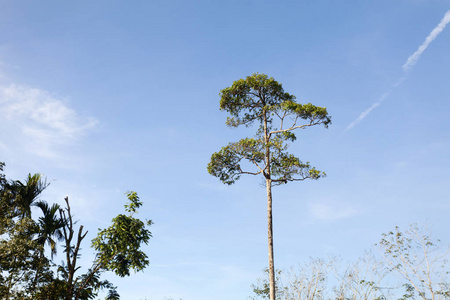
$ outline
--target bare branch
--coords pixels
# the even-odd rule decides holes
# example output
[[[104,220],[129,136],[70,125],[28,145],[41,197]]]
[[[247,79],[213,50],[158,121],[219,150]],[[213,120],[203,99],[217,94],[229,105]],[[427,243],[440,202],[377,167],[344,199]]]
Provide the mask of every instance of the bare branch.
[[[312,122],[312,121],[308,124],[301,125],[295,126],[294,127],[295,123],[292,127],[285,129],[283,129],[272,131],[269,133],[270,135],[279,133],[291,131],[297,129],[302,129],[313,126],[320,124],[320,122]]]

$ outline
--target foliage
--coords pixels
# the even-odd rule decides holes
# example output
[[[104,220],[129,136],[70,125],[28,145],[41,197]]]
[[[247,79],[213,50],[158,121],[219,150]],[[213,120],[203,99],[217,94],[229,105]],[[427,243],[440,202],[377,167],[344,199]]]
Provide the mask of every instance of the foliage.
[[[63,238],[62,232],[61,230],[65,225],[63,221],[59,216],[60,205],[54,203],[51,207],[45,201],[40,201],[35,205],[40,208],[43,215],[38,219],[38,223],[40,228],[36,241],[40,244],[44,245],[46,243],[50,246],[51,252],[51,259],[57,252],[55,237],[60,242]]]
[[[0,268],[1,272],[0,281],[0,299],[26,299],[31,298],[32,290],[32,282],[35,280],[38,268],[41,270],[49,268],[49,260],[41,256],[44,249],[33,237],[38,230],[37,225],[31,218],[16,219],[8,222],[7,228],[3,227],[2,234],[2,238],[0,241]],[[22,290],[17,287],[24,287]],[[43,273],[41,272],[41,278]]]
[[[269,274],[269,270],[267,267],[264,271],[265,275],[265,277],[256,279],[258,280],[256,284],[252,284],[252,289],[256,296],[250,298],[255,300],[259,298],[264,299],[270,299],[270,293]],[[275,282],[276,286],[276,299],[281,299],[282,293],[283,288],[280,288],[280,276],[283,272],[280,270],[276,270],[276,278]]]
[[[7,184],[9,192],[12,194],[14,200],[13,204],[18,212],[20,212],[20,217],[22,218],[27,217],[31,218],[31,207],[35,205],[40,195],[48,186],[48,185],[45,179],[43,179],[41,174],[35,174],[33,175],[29,174],[24,183],[18,180],[14,181],[11,181]]]
[[[116,299],[118,296],[114,286],[108,281],[104,281],[100,280],[101,273],[105,271],[112,271],[121,277],[130,275],[130,270],[141,271],[149,264],[146,254],[140,249],[142,244],[147,244],[151,236],[151,232],[146,228],[152,224],[152,220],[145,223],[133,216],[142,204],[136,192],[129,192],[127,195],[129,203],[124,206],[129,215],[120,214],[112,220],[112,225],[106,229],[100,230],[96,238],[92,239],[92,247],[96,252],[96,258],[88,272],[79,276],[75,276],[76,271],[80,268],[77,265],[77,259],[80,255],[81,243],[88,232],[83,232],[83,225],[79,227],[76,241],[74,240],[74,224],[68,198],[66,198],[66,206],[65,210],[60,210],[61,218],[66,224],[63,231],[65,241],[66,265],[59,268],[59,272],[66,283],[66,290],[67,300],[72,299],[93,299],[101,289],[108,289],[108,295],[109,299]]]
[[[220,109],[229,112],[232,116],[227,119],[227,125],[233,127],[242,125],[251,126],[255,121],[259,123],[259,127],[254,138],[244,138],[237,142],[230,143],[219,151],[213,154],[207,169],[210,174],[217,177],[225,184],[233,184],[244,174],[256,175],[261,174],[272,183],[278,184],[307,179],[318,179],[326,174],[310,166],[309,162],[303,162],[298,158],[286,151],[288,147],[287,141],[296,141],[295,129],[304,129],[311,126],[322,124],[326,127],[331,123],[331,119],[327,112],[326,108],[315,106],[310,103],[303,105],[295,102],[295,96],[285,93],[281,84],[263,74],[254,74],[244,79],[236,80],[232,86],[221,91]],[[254,171],[243,170],[240,165],[243,160],[248,161],[255,167]],[[305,124],[300,124],[300,120],[306,120]],[[275,121],[279,121],[279,126],[275,127]]]
[[[0,173],[0,187],[3,187],[6,182],[5,175],[2,173]],[[3,172],[4,170],[5,163],[4,162],[0,162],[0,172]]]
[[[102,288],[109,291],[105,299],[114,300],[120,298],[115,287],[109,281],[100,279],[102,272],[110,270],[121,276],[129,275],[131,270],[140,271],[149,264],[147,256],[141,249],[141,245],[149,241],[151,234],[147,227],[151,225],[151,221],[143,222],[133,216],[143,204],[135,192],[127,193],[129,202],[124,206],[129,215],[121,214],[114,218],[111,226],[99,232],[97,237],[92,241],[92,246],[96,252],[96,258],[91,267],[83,274],[75,274],[82,268],[76,263],[80,256],[81,244],[87,233],[82,224],[78,228],[78,234],[75,235],[75,225],[68,198],[65,199],[67,207],[63,208],[56,204],[50,205],[42,200],[38,200],[40,195],[48,185],[40,174],[28,175],[25,182],[6,180],[4,174],[0,174],[0,298],[4,299],[81,300],[94,299]],[[58,266],[51,261],[56,253],[58,241],[63,241],[63,245],[66,261]],[[43,214],[36,220],[31,217],[31,206],[37,206]],[[50,257],[46,257],[45,252],[46,244],[50,249]],[[3,172],[4,163],[0,163],[0,172]]]
[[[36,292],[36,285],[43,286],[49,284],[48,280],[52,275],[50,260],[44,256],[44,246],[40,239],[42,231],[42,223],[38,223],[31,218],[31,211],[30,206],[35,204],[38,198],[47,185],[39,174],[29,175],[24,183],[17,181],[6,180],[5,176],[1,173],[0,180],[0,208],[1,208],[0,219],[0,298],[5,299],[33,299]],[[0,170],[3,171],[4,164],[0,163]]]
[[[97,256],[96,263],[106,270],[114,271],[118,275],[122,277],[130,275],[129,272],[131,268],[137,271],[144,269],[149,263],[147,256],[140,248],[142,243],[147,244],[152,235],[146,227],[145,223],[139,219],[133,217],[137,210],[142,204],[139,200],[139,198],[135,192],[128,192],[127,196],[130,203],[124,206],[129,215],[120,214],[112,220],[112,225],[106,229],[100,231],[97,236],[92,242],[92,246],[97,252]],[[147,221],[148,226],[152,225],[152,221]]]
[[[249,126],[256,120],[261,124],[265,117],[270,124],[273,120],[273,116],[277,116],[282,121],[287,117],[294,116],[295,121],[299,118],[307,120],[314,124],[318,124],[323,123],[326,127],[331,121],[325,108],[317,107],[309,103],[304,105],[295,102],[295,96],[285,93],[281,85],[273,79],[264,74],[257,74],[235,81],[232,86],[224,89],[220,93],[220,108],[230,113],[232,117],[227,119],[227,125],[234,127],[241,125]]]

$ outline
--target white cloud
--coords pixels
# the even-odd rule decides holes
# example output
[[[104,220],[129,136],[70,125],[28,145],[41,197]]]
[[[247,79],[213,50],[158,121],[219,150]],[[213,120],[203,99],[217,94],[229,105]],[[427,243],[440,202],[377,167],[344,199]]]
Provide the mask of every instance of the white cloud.
[[[78,115],[76,111],[66,105],[63,100],[56,98],[46,91],[21,85],[10,84],[6,86],[0,86],[0,113],[2,116],[2,141],[8,140],[8,151],[14,151],[21,149],[42,157],[52,158],[58,155],[58,151],[63,146],[71,145],[90,129],[96,125],[98,121],[92,118],[83,118]]]
[[[313,217],[325,221],[332,221],[353,216],[358,214],[358,210],[350,205],[346,204],[338,204],[314,203],[309,204],[309,210]]]

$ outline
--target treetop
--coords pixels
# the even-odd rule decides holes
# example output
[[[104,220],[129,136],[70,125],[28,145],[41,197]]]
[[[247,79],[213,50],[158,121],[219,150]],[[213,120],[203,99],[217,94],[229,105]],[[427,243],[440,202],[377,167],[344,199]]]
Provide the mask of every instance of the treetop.
[[[234,81],[230,87],[221,90],[220,95],[220,109],[229,112],[232,117],[227,119],[227,125],[234,127],[241,125],[249,126],[256,120],[262,121],[265,113],[270,123],[272,121],[272,117],[276,115],[282,120],[287,116],[309,120],[313,125],[322,124],[326,127],[331,123],[331,118],[328,114],[326,108],[315,106],[310,103],[302,105],[295,101],[296,97],[290,94],[285,92],[281,84],[264,74],[255,73],[245,78]]]

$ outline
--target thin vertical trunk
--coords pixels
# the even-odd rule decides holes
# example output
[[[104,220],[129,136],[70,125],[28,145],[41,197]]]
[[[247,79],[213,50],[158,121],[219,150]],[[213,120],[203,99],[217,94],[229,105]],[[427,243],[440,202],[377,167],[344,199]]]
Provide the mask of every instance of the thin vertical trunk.
[[[270,300],[275,300],[276,289],[275,280],[274,256],[273,245],[273,237],[272,204],[272,194],[271,187],[272,183],[271,178],[271,164],[269,143],[270,139],[268,124],[267,116],[267,112],[264,112],[263,116],[264,126],[265,153],[265,176],[266,180],[267,202],[268,226],[268,247],[269,269],[269,278],[270,296]]]
[[[270,293],[270,300],[275,300],[275,275],[274,262],[273,241],[273,237],[272,204],[271,179],[266,180],[267,199],[267,203],[268,225],[268,247],[269,269],[269,273]]]

